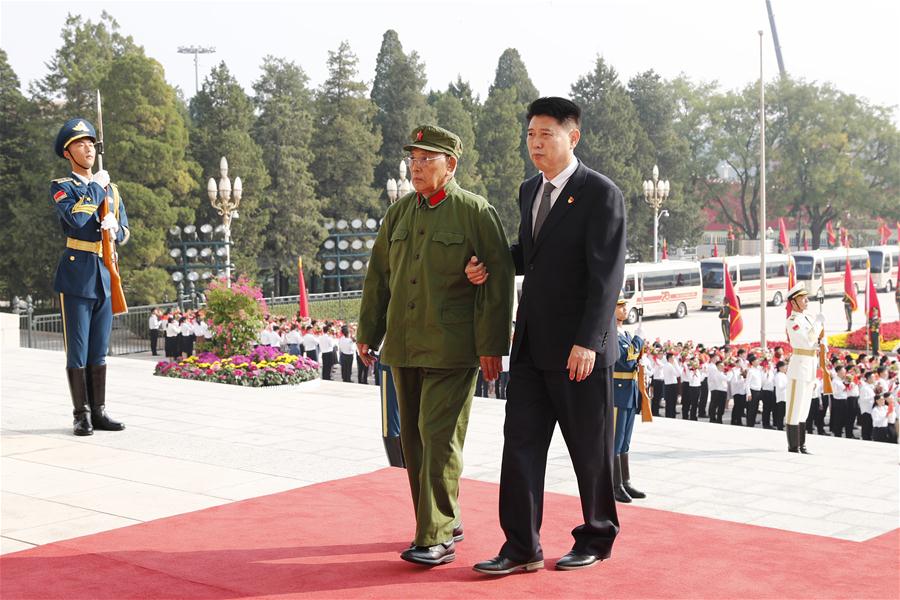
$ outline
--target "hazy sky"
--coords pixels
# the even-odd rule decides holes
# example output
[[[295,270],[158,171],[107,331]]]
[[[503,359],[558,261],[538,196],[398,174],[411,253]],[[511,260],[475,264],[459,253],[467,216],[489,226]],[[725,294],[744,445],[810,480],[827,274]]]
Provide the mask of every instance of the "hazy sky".
[[[346,39],[359,58],[360,76],[371,83],[382,35],[389,27],[397,30],[405,50],[418,50],[426,66],[430,89],[444,89],[459,73],[484,98],[494,75],[498,57],[506,47],[517,47],[541,95],[567,95],[574,80],[590,71],[599,54],[615,67],[623,80],[650,68],[668,78],[683,72],[696,80],[717,81],[726,89],[740,88],[759,77],[759,44],[757,30],[764,30],[763,62],[767,80],[778,74],[764,0],[479,0],[431,0],[376,2],[325,1],[269,2],[116,1],[73,3],[1,0],[0,5],[0,42],[23,85],[46,74],[45,65],[61,42],[60,31],[69,11],[96,21],[105,8],[131,37],[164,66],[167,80],[190,96],[194,93],[194,57],[176,53],[179,45],[215,45],[217,53],[200,57],[200,82],[213,64],[224,61],[248,92],[267,53],[295,61],[306,71],[315,87],[325,79],[327,52]],[[900,2],[893,0],[772,0],[786,69],[791,75],[819,82],[830,81],[840,89],[881,105],[900,106]]]

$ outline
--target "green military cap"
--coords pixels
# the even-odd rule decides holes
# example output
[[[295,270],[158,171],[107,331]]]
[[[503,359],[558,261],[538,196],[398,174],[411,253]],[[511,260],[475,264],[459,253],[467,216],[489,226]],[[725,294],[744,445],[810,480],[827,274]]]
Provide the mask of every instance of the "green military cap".
[[[424,150],[448,154],[458,159],[462,152],[462,143],[459,137],[455,134],[443,128],[433,125],[424,125],[418,127],[412,132],[411,139],[411,143],[404,146],[404,151],[410,151],[414,148],[419,148]]]

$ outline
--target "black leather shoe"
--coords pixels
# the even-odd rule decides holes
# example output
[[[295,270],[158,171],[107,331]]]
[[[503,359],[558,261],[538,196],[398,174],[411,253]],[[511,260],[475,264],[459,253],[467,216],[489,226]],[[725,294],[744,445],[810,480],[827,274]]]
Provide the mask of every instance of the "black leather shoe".
[[[556,564],[556,569],[561,570],[576,570],[590,567],[602,559],[592,554],[583,554],[575,551],[571,551],[558,560]]]
[[[480,573],[488,575],[505,575],[520,571],[529,572],[535,571],[544,567],[544,563],[543,559],[533,558],[526,562],[518,562],[499,555],[489,561],[479,562],[473,566],[473,570]]]
[[[401,558],[409,562],[431,566],[452,562],[456,558],[454,541],[450,541],[435,545],[426,547],[422,546],[414,546],[401,553]]]

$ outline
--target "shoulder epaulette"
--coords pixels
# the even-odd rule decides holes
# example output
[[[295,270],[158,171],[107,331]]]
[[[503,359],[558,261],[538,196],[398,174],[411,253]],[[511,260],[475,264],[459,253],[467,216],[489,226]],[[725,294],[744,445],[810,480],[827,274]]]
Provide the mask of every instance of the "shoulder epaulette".
[[[73,181],[73,178],[69,177],[63,177],[65,178],[61,178],[52,180],[52,183],[62,183],[69,182]]]

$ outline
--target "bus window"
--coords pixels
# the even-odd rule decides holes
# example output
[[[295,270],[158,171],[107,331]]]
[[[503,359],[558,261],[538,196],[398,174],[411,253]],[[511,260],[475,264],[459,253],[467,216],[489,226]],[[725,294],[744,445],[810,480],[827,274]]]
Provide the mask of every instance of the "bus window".
[[[670,271],[671,272],[658,272],[646,274],[643,279],[643,290],[648,291],[662,289],[673,287],[674,277],[674,273]]]
[[[724,289],[724,270],[721,263],[709,262],[701,262],[701,268],[703,287],[713,289]]]
[[[813,257],[807,256],[797,256],[795,258],[796,276],[798,280],[808,280],[812,279],[814,258]],[[817,278],[821,276],[821,272],[818,272]]]
[[[884,255],[881,251],[871,250],[869,252],[869,256],[871,263],[871,273],[880,273],[884,272],[883,267],[885,262],[884,259]]]
[[[742,265],[740,270],[741,274],[741,281],[754,281],[760,279],[760,268],[758,264],[752,264],[748,265]]]
[[[633,297],[635,293],[635,275],[628,275],[625,280],[623,288],[623,293],[626,299],[629,299]]]
[[[822,278],[822,264],[818,262],[815,266],[814,273],[814,278],[818,280]]]

